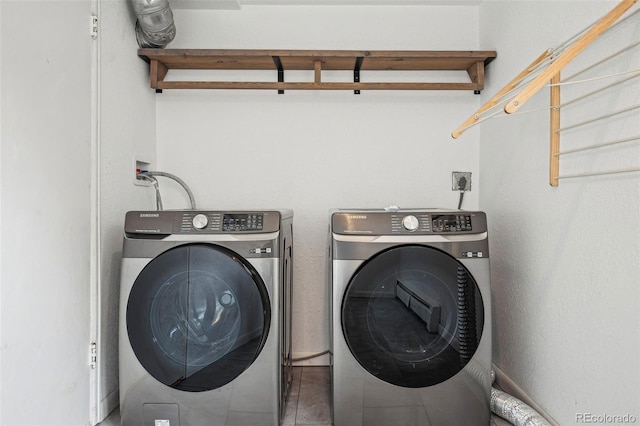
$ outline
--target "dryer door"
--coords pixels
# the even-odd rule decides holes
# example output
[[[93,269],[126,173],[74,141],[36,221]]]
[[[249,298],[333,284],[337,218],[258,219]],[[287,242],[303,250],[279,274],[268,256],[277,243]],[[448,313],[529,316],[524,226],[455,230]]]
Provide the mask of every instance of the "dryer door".
[[[484,308],[479,288],[471,275],[461,263],[448,254],[432,247],[416,245],[397,246],[382,252],[366,261],[355,273],[346,288],[341,307],[342,328],[348,347],[361,366],[373,375],[384,381],[398,386],[414,388],[432,386],[451,378],[465,366],[477,349],[484,325]]]
[[[128,336],[133,350],[141,364],[153,377],[172,388],[194,392],[215,389],[229,383],[249,367],[258,356],[266,340],[270,323],[270,305],[266,287],[256,270],[244,259],[229,249],[209,244],[188,244],[171,249],[154,258],[141,272],[134,283],[128,300],[126,318]]]

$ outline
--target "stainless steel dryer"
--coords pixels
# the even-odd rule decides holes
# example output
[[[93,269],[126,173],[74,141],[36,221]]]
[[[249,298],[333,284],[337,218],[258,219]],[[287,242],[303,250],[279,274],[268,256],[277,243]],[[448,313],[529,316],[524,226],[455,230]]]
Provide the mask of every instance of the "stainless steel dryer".
[[[491,320],[489,259],[486,216],[481,212],[422,210],[393,211],[371,210],[337,210],[331,212],[332,317],[332,397],[335,426],[443,425],[490,425]]]
[[[290,314],[291,310],[292,214],[291,210],[267,211],[133,211],[126,214],[121,280],[119,356],[120,378],[120,411],[123,426],[277,425],[280,421],[291,378],[291,351]]]

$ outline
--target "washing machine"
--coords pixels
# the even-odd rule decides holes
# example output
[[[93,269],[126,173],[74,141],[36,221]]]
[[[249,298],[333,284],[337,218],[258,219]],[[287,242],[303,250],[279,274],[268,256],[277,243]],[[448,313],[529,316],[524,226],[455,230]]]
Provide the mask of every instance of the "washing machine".
[[[482,212],[427,209],[397,210],[354,210],[332,210],[330,215],[331,309],[331,371],[334,426],[430,425],[435,426],[490,425],[491,322],[489,253],[486,215]]]
[[[123,426],[160,426],[276,425],[280,423],[291,379],[292,227],[293,215],[291,210],[245,211],[188,211],[134,211],[126,213],[121,276],[119,355],[120,381],[120,412]]]

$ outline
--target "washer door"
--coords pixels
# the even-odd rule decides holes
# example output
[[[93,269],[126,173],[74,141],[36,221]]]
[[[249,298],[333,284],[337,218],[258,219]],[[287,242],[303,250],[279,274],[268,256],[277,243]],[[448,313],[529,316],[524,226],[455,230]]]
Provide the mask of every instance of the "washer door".
[[[138,360],[153,377],[172,388],[195,392],[216,389],[230,382],[248,368],[258,356],[266,341],[270,323],[270,305],[266,287],[256,270],[244,259],[232,251],[219,246],[206,244],[190,244],[176,247],[159,255],[145,267],[134,282],[127,305],[126,320],[129,341]]]
[[[405,245],[391,248],[372,257],[356,271],[346,288],[341,307],[342,326],[347,345],[355,358],[368,372],[384,381],[398,386],[414,388],[432,386],[447,380],[463,369],[477,349],[484,325],[484,308],[479,288],[471,275],[462,264],[450,255],[435,248],[417,245]]]

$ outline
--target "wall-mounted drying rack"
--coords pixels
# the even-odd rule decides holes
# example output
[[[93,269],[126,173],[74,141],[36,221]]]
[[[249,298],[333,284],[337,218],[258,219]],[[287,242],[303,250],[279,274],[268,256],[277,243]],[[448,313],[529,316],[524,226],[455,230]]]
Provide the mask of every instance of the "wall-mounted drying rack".
[[[594,122],[640,109],[640,105],[632,106],[562,128],[560,126],[560,118],[561,108],[573,103],[640,76],[640,69],[625,72],[625,78],[586,94],[563,104],[560,103],[560,93],[562,85],[574,83],[568,81],[585,71],[584,69],[561,82],[561,70],[601,35],[613,27],[635,16],[640,10],[618,21],[638,0],[623,0],[605,16],[556,48],[545,51],[453,132],[452,137],[457,138],[467,129],[502,113],[511,114],[516,112],[536,93],[544,86],[550,86],[550,163],[549,182],[551,186],[558,186],[560,179],[633,172],[639,172],[640,168],[636,167],[624,169],[566,175],[559,175],[560,159],[562,155],[640,140],[640,135],[635,135],[571,150],[560,151],[560,134],[564,131]],[[637,47],[640,43],[634,43],[593,65],[602,63],[618,55]]]
[[[479,93],[484,87],[484,69],[496,56],[496,51],[358,51],[336,50],[231,50],[209,49],[138,49],[138,55],[150,64],[150,84],[158,93],[165,89],[271,89],[283,94],[285,90],[352,90],[357,94],[362,90],[469,90]],[[173,69],[192,70],[271,70],[277,72],[277,81],[175,81],[165,80],[168,71]],[[470,82],[361,82],[361,71],[443,71],[447,70],[466,71]],[[324,70],[334,71],[339,70],[353,72],[353,81],[345,82],[322,81],[322,74]],[[285,71],[314,70],[314,81],[306,82],[285,81]]]

